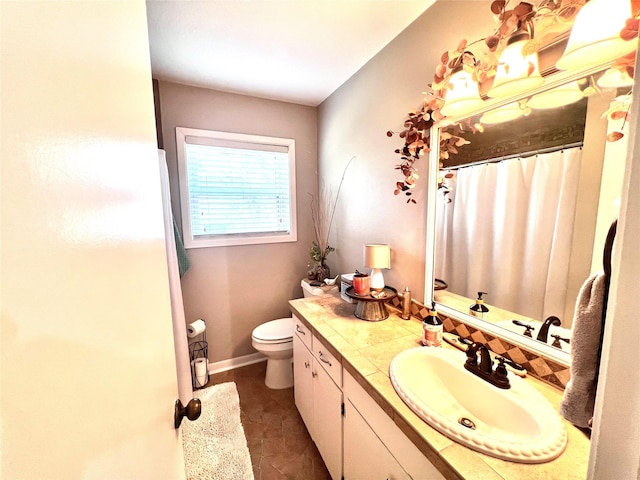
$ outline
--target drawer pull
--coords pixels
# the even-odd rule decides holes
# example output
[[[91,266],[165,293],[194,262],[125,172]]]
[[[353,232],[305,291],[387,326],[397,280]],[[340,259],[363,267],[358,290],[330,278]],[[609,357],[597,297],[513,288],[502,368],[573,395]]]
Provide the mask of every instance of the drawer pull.
[[[304,362],[305,368],[309,368],[310,367],[310,363],[307,361]]]
[[[299,324],[296,324],[296,331],[301,334],[306,335],[306,332],[300,328]]]
[[[324,358],[323,353],[324,352],[319,351],[319,358],[322,362],[327,364],[331,367],[332,365],[330,361]]]
[[[312,370],[312,377],[315,378],[316,378],[318,374],[316,373],[318,372],[313,372]]]

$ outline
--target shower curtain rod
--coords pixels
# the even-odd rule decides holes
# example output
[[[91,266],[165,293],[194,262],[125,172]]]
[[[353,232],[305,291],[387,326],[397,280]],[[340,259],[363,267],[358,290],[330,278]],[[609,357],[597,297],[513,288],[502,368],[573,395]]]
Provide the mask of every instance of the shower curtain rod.
[[[550,153],[570,148],[583,147],[583,141],[572,143],[525,152],[507,155],[465,164],[463,165],[457,165],[449,167],[444,167],[440,170],[456,170],[463,168],[485,164],[496,163],[515,158],[523,158],[545,153]]]

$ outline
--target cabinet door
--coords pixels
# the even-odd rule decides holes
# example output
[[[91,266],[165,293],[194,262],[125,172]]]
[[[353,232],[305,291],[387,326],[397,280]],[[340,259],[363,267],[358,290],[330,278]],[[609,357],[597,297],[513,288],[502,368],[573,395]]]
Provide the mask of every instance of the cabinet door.
[[[293,341],[294,384],[294,396],[296,406],[308,430],[313,438],[313,380],[312,375],[313,363],[311,353],[297,334],[293,334]]]
[[[372,480],[406,480],[411,478],[404,470],[363,418],[350,401],[345,400],[344,434],[344,480],[359,480],[363,479]]]
[[[333,480],[339,480],[342,475],[342,392],[317,360],[314,359],[313,375],[314,381],[314,395],[313,399],[314,411],[314,429],[312,436],[330,474]]]

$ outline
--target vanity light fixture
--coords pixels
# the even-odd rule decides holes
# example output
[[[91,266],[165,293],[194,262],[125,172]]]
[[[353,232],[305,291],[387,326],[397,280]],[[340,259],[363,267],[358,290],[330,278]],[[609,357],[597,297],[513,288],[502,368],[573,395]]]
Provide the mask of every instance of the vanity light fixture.
[[[477,82],[473,80],[472,74],[464,70],[463,66],[459,66],[451,76],[449,82],[451,86],[446,93],[444,106],[439,111],[445,116],[457,116],[465,114],[483,106],[483,101],[480,96]]]
[[[519,102],[513,102],[511,103],[484,113],[480,119],[480,124],[497,124],[509,121],[514,120],[524,115],[524,111]]]
[[[381,269],[390,269],[390,249],[389,245],[383,244],[369,244],[364,246],[364,263],[366,267],[372,268],[370,276],[370,288],[375,291],[381,291],[385,288],[385,283]]]
[[[625,70],[621,70],[616,68],[608,68],[596,82],[597,86],[601,88],[615,88],[631,86],[634,84],[634,80]]]
[[[512,35],[507,42],[507,45],[500,56],[494,81],[492,86],[487,93],[489,97],[496,98],[515,95],[524,91],[534,89],[540,86],[544,81],[539,71],[538,56],[537,51],[525,56],[523,53],[523,47],[530,41],[531,37],[529,33],[520,31]]]
[[[566,49],[562,56],[556,63],[556,67],[560,70],[569,70],[602,64],[630,53],[637,48],[638,42],[637,37],[628,41],[621,38],[620,33],[625,25],[626,20],[632,17],[630,0],[590,0],[581,8],[576,17]]]
[[[584,98],[584,94],[579,84],[579,81],[574,81],[533,96],[528,100],[528,106],[534,109],[549,109],[556,108],[574,103]]]

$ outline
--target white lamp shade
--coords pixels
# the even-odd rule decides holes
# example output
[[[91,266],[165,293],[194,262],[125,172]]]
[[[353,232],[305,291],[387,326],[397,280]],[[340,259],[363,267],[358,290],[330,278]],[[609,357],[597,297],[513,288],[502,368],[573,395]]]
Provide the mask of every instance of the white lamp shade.
[[[528,102],[528,106],[534,109],[551,109],[574,103],[584,98],[584,94],[578,85],[578,81],[574,81],[560,86],[533,96]]]
[[[447,90],[444,105],[440,111],[444,116],[456,116],[465,114],[481,107],[483,102],[479,94],[478,85],[473,79],[471,74],[463,69],[451,75],[449,82],[452,86]]]
[[[390,268],[390,249],[389,245],[383,244],[369,244],[364,246],[364,262],[365,266],[372,268],[370,276],[370,288],[374,290],[380,290],[384,289],[385,285],[384,277],[380,269],[386,268],[386,269]]]
[[[620,32],[625,25],[625,21],[632,16],[630,0],[590,0],[581,8],[576,17],[565,52],[557,62],[556,67],[561,70],[568,70],[598,65],[614,60],[631,52],[637,48],[638,42],[637,38],[627,41],[620,38]]]
[[[615,68],[610,68],[604,72],[602,76],[598,79],[596,83],[599,87],[604,88],[615,88],[631,86],[634,84],[634,79],[625,71]]]
[[[480,117],[480,123],[485,124],[497,124],[517,119],[523,115],[523,111],[518,102],[514,102],[501,107],[497,108],[487,112]]]
[[[489,97],[495,98],[508,96],[517,94],[521,92],[539,87],[544,81],[539,71],[538,60],[538,56],[535,52],[525,57],[523,54],[523,47],[530,41],[527,39],[517,41],[506,46],[500,57],[493,85],[487,93]]]
[[[383,244],[369,244],[364,246],[364,265],[370,268],[381,269],[383,268],[390,269],[390,249],[389,245]]]

